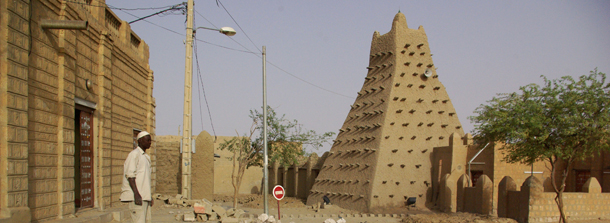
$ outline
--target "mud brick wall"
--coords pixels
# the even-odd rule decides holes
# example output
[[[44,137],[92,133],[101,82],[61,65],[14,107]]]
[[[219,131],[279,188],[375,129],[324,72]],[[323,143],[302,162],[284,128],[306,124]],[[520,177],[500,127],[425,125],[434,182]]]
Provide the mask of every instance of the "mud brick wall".
[[[0,141],[0,196],[0,213],[22,210],[29,216],[28,207],[28,158],[28,93],[28,69],[29,29],[30,1],[0,1],[0,7],[0,61]],[[0,218],[7,217],[0,214]]]
[[[172,195],[181,194],[180,183],[181,185],[181,167],[180,163],[181,158],[180,153],[180,136],[158,136],[156,139],[157,151],[157,155],[159,158],[157,161],[157,188],[156,193],[159,193],[167,195]]]
[[[196,149],[192,155],[192,164],[191,199],[204,199],[213,200],[214,190],[214,175],[215,171],[214,164],[214,138],[206,131],[202,131],[196,137],[192,137],[197,140],[195,145]]]
[[[560,219],[558,208],[554,200],[556,195],[554,192],[544,192],[542,182],[534,176],[527,178],[520,188],[520,191],[515,190],[517,187],[514,181],[508,177],[504,178],[499,190],[501,191],[498,200],[505,201],[498,204],[498,216],[513,218],[520,222],[556,222]],[[610,216],[610,193],[602,193],[602,188],[596,178],[592,177],[585,184],[583,189],[586,192],[567,192],[563,194],[564,206],[565,213],[568,219],[575,220],[606,219]],[[501,193],[505,191],[508,193]]]
[[[229,158],[233,156],[232,152],[225,150],[220,150],[219,145],[224,142],[233,138],[232,136],[217,136],[216,142],[213,142],[214,153],[205,152],[200,148],[203,144],[199,142],[196,143],[197,148],[196,152],[193,156],[193,162],[197,162],[193,167],[193,185],[202,185],[201,188],[213,188],[213,194],[224,194],[229,195],[233,194],[233,188],[231,180],[231,172],[233,169],[233,163]],[[181,194],[181,171],[180,136],[165,135],[157,137],[158,164],[157,167],[157,193],[172,195]],[[242,194],[254,194],[260,192],[260,189],[263,175],[261,167],[252,166],[245,171],[239,193]],[[207,176],[195,179],[199,174]],[[218,158],[213,158],[214,154],[220,155]],[[213,163],[213,167],[207,166],[207,164]],[[196,196],[195,191],[192,196]],[[208,194],[203,196],[210,196]]]
[[[226,141],[230,140],[235,137],[229,136],[218,136],[214,144],[214,153],[221,157],[214,159],[214,194],[223,194],[232,195],[234,191],[232,184],[231,175],[233,168],[233,162],[229,158],[233,158],[233,153],[227,150],[220,150],[219,146]],[[240,187],[239,194],[253,194],[258,193],[261,189],[261,184],[263,176],[262,168],[257,166],[252,166],[244,172],[242,183]]]

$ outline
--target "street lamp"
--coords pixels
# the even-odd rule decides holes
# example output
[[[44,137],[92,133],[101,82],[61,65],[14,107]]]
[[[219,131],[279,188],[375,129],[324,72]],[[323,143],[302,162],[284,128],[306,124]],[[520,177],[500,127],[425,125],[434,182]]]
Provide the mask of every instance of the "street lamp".
[[[183,196],[191,200],[191,170],[192,164],[191,160],[192,146],[192,80],[192,74],[193,66],[192,62],[193,48],[193,35],[198,28],[218,31],[228,36],[232,36],[236,34],[235,29],[228,27],[224,27],[220,29],[216,29],[201,27],[193,28],[193,22],[194,0],[188,0],[187,5],[187,21],[186,36],[185,77],[184,107],[183,122],[183,132],[182,141],[183,145],[182,156],[182,186],[181,191]]]
[[[192,30],[194,31],[192,32],[196,32],[197,29],[204,29],[209,30],[218,31],[223,34],[229,36],[233,36],[237,33],[236,32],[233,28],[229,27],[223,27],[219,29],[203,27],[198,27]]]

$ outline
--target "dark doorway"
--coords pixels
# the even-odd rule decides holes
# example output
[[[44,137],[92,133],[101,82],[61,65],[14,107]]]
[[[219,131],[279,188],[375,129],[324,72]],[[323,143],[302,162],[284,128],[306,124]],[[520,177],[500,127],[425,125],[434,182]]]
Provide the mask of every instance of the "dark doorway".
[[[583,187],[586,182],[590,177],[590,170],[575,170],[575,192],[583,192]]]
[[[90,109],[78,107],[75,111],[75,144],[74,157],[75,159],[74,166],[75,204],[76,209],[83,208],[93,207],[94,201],[94,194],[93,157],[93,111]]]
[[[481,175],[483,175],[483,171],[472,170],[471,172],[472,180],[472,187],[475,187],[478,180]]]

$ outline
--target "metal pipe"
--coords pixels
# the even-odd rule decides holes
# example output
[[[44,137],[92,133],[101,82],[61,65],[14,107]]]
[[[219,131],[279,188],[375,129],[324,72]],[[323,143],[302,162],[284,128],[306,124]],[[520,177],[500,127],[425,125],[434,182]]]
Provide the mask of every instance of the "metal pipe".
[[[469,184],[469,186],[473,186],[470,184],[472,183],[471,168],[471,164],[483,151],[489,144],[488,142],[482,149],[477,152],[474,156],[468,163],[468,171],[469,181],[470,179]]]
[[[268,215],[268,191],[269,187],[268,182],[268,150],[267,139],[268,141],[267,134],[267,101],[266,76],[266,46],[262,46],[262,56],[263,62],[262,66],[263,70],[263,149],[263,155],[264,165],[263,169],[264,173],[263,185],[264,207],[264,213]]]
[[[84,30],[88,28],[88,21],[74,20],[41,20],[40,23],[40,27],[43,29],[60,29],[79,30]]]

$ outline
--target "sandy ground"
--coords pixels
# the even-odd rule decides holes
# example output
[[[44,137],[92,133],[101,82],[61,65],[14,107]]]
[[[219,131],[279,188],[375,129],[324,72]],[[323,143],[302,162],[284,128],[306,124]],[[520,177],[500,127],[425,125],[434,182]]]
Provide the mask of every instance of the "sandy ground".
[[[280,212],[283,217],[280,222],[288,223],[292,222],[297,223],[322,222],[328,218],[332,218],[337,221],[341,216],[349,223],[353,222],[370,223],[385,222],[392,223],[396,222],[417,223],[465,223],[469,222],[480,223],[517,223],[512,219],[485,216],[469,213],[441,213],[428,210],[401,208],[396,208],[388,211],[384,214],[364,214],[356,211],[348,210],[335,206],[326,207],[325,209],[314,210],[311,206],[306,206],[302,200],[291,198],[286,198],[280,201]],[[163,204],[163,201],[157,201],[153,209],[153,217],[152,222],[155,223],[183,222],[176,220],[176,217],[184,213],[193,211],[192,207],[179,207]],[[263,197],[255,195],[243,195],[238,198],[238,208],[243,210],[248,214],[256,214],[257,216],[263,212]],[[218,204],[227,209],[231,208],[233,200],[232,196],[216,195],[213,203]],[[270,196],[269,201],[269,214],[278,216],[278,202]],[[572,220],[571,223],[610,223],[610,220],[596,220],[578,221]],[[404,217],[395,217],[389,216],[386,214],[404,214]],[[121,222],[131,222],[129,218]]]

